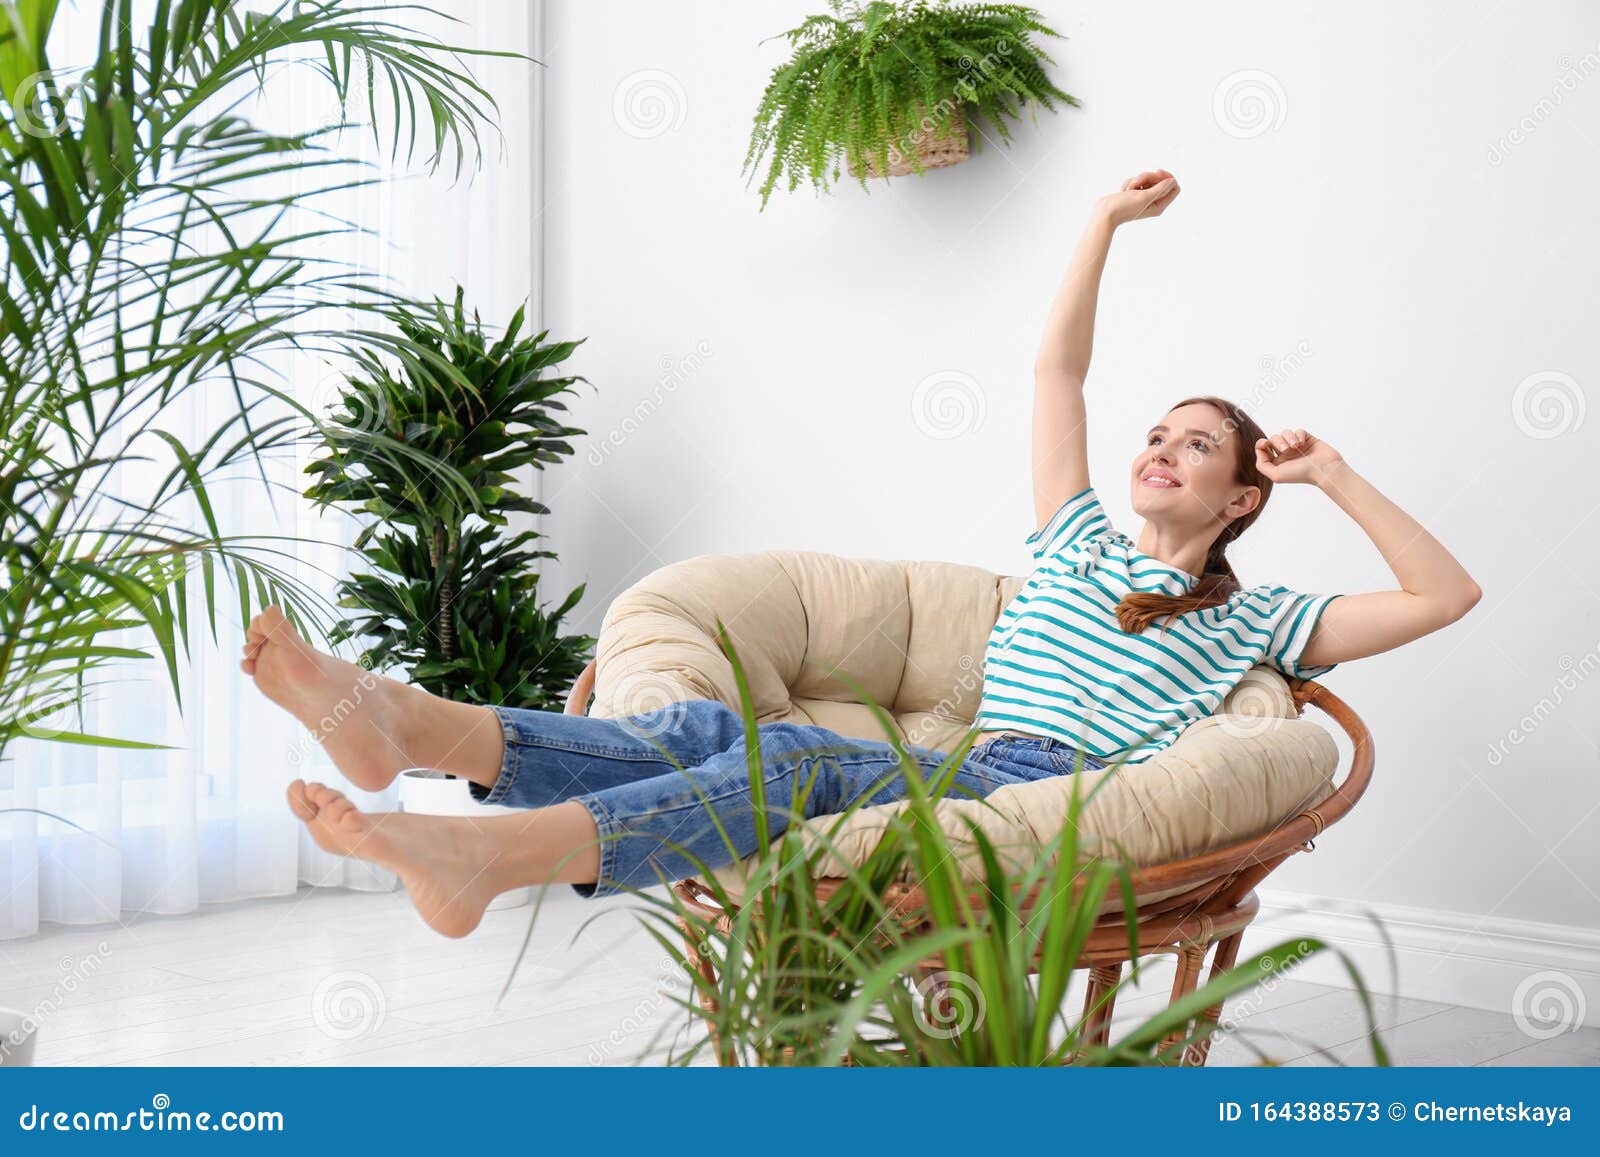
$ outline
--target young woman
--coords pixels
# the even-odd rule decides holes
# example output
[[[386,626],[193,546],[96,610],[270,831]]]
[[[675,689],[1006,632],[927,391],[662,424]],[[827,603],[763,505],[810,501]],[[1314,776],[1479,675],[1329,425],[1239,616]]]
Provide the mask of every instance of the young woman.
[[[1480,590],[1449,552],[1319,439],[1298,428],[1267,437],[1237,405],[1211,396],[1184,399],[1153,424],[1129,471],[1133,510],[1145,520],[1136,541],[1113,531],[1088,479],[1084,391],[1101,273],[1116,229],[1162,213],[1180,193],[1172,174],[1159,169],[1132,178],[1098,202],[1052,308],[1036,366],[1033,427],[1034,571],[995,625],[986,652],[978,738],[955,778],[955,789],[981,797],[1001,786],[1153,755],[1218,706],[1251,666],[1266,661],[1289,675],[1318,676],[1339,663],[1389,650],[1454,622],[1477,602]],[[743,856],[756,846],[741,719],[718,701],[692,701],[674,709],[669,730],[616,720],[449,702],[312,649],[273,607],[250,623],[242,668],[265,694],[314,731],[342,772],[361,789],[380,790],[407,766],[435,767],[470,780],[477,799],[527,809],[519,814],[466,818],[364,813],[332,787],[294,781],[288,803],[323,849],[372,860],[398,873],[424,919],[446,936],[467,935],[497,893],[526,885],[565,881],[586,897],[658,883],[730,861],[717,821]],[[1275,484],[1314,485],[1357,522],[1392,568],[1397,589],[1342,596],[1305,595],[1267,584],[1242,589],[1226,557],[1226,547],[1257,519]],[[858,798],[875,805],[902,797],[903,781],[891,745],[843,737],[820,727],[775,722],[759,729],[772,833],[780,831],[797,786],[809,784],[805,815],[837,813]],[[937,768],[944,754],[912,748],[922,767]]]

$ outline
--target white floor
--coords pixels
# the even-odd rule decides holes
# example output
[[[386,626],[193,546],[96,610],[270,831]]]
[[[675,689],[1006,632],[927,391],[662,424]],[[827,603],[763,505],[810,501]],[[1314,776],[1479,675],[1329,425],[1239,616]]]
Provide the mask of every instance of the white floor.
[[[697,1029],[669,998],[686,990],[664,953],[640,926],[636,898],[589,902],[553,890],[514,987],[498,1010],[494,1003],[526,931],[531,907],[492,912],[475,936],[462,942],[441,939],[419,923],[403,895],[305,889],[295,897],[211,907],[186,917],[138,919],[124,928],[52,928],[30,939],[0,942],[0,1005],[34,1011],[41,1026],[36,1061],[39,1065],[574,1065],[659,1063]],[[1378,997],[1377,1019],[1394,1063],[1413,1065],[1600,1065],[1600,1029],[1586,1028],[1541,1041],[1526,1036],[1508,1015],[1410,999]],[[1210,1063],[1371,1064],[1359,1002],[1353,992],[1285,979],[1228,1007],[1237,1027],[1214,1042]],[[1172,971],[1166,964],[1119,999],[1114,1029],[1140,1020],[1164,1002]]]

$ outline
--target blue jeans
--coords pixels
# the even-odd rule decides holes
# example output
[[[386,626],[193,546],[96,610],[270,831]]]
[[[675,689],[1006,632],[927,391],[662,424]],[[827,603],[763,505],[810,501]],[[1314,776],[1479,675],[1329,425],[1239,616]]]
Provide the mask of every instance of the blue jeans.
[[[599,882],[572,886],[584,897],[602,896],[693,875],[756,852],[757,842],[742,717],[718,700],[688,700],[642,715],[610,719],[495,706],[504,734],[503,764],[493,788],[471,785],[474,797],[485,803],[533,809],[575,799],[592,814],[601,837]],[[841,812],[861,797],[871,806],[904,798],[906,785],[890,743],[849,738],[819,726],[779,722],[759,725],[759,739],[771,837],[784,831],[797,789],[811,783],[803,803],[806,818]],[[972,749],[955,775],[950,794],[981,797],[1005,785],[1033,781],[1083,768],[1102,769],[1102,761],[1053,738],[1000,736]],[[907,752],[930,774],[946,759],[940,752],[907,744]],[[711,813],[727,833],[726,843]]]

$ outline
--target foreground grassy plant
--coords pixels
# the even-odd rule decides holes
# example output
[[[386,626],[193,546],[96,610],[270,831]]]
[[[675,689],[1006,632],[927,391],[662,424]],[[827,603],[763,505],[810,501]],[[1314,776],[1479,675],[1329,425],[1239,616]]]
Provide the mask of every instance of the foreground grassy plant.
[[[687,1064],[709,1048],[721,1064],[900,1066],[1166,1065],[1214,1031],[1200,1014],[1228,998],[1277,979],[1304,959],[1330,951],[1340,960],[1362,1001],[1374,1063],[1388,1064],[1364,980],[1344,952],[1311,937],[1291,939],[1256,954],[1102,1046],[1093,1044],[1089,1024],[1114,992],[1077,1016],[1064,1006],[1069,984],[1106,902],[1120,904],[1133,963],[1120,985],[1135,985],[1147,965],[1137,960],[1136,896],[1126,860],[1087,852],[1078,838],[1082,810],[1111,777],[1084,794],[1077,776],[1062,827],[1025,869],[1008,871],[987,832],[968,820],[966,838],[951,838],[936,811],[974,740],[970,732],[930,776],[911,756],[892,721],[852,680],[839,676],[873,712],[900,758],[895,775],[905,781],[905,805],[887,816],[881,838],[859,865],[840,855],[832,837],[862,803],[807,828],[804,783],[789,808],[768,807],[755,710],[744,668],[720,623],[719,635],[739,689],[758,842],[737,896],[703,863],[697,877],[723,915],[709,919],[669,889],[664,897],[640,891],[648,932],[686,979],[686,992],[671,995],[671,1003],[705,1022],[709,1034],[673,1051],[673,1062]],[[816,869],[825,856],[846,873],[819,888]],[[964,877],[961,863],[976,856],[978,882]],[[648,1052],[681,1027],[663,1023]],[[536,904],[523,952],[538,920]],[[739,855],[722,829],[731,857]]]

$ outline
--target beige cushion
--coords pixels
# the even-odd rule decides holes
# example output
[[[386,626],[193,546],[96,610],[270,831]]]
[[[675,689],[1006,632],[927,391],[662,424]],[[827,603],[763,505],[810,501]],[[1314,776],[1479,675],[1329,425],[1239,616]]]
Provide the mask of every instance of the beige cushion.
[[[970,729],[981,693],[983,652],[992,625],[1025,580],[959,564],[855,559],[808,552],[701,556],[663,567],[614,600],[601,625],[593,715],[613,717],[649,711],[681,699],[711,698],[738,707],[737,682],[715,636],[720,618],[746,671],[758,720],[816,723],[851,737],[885,739],[877,718],[833,672],[844,672],[885,709],[908,742],[947,751]],[[1287,685],[1276,669],[1257,665],[1227,697],[1218,713],[1187,728],[1172,746],[1142,762],[1008,786],[980,799],[939,800],[942,826],[957,841],[968,841],[967,819],[976,820],[1012,863],[1025,863],[1061,829],[1074,778],[1085,795],[1103,778],[1112,778],[1080,815],[1080,841],[1140,867],[1186,858],[1269,830],[1331,792],[1339,753],[1326,729],[1299,717]],[[822,860],[821,875],[837,874],[835,854],[859,864],[873,848],[884,821],[903,804],[889,804],[807,822],[808,841],[825,832],[836,845]],[[718,878],[736,892],[745,864],[719,870]],[[966,856],[963,868],[974,879],[980,867]]]

